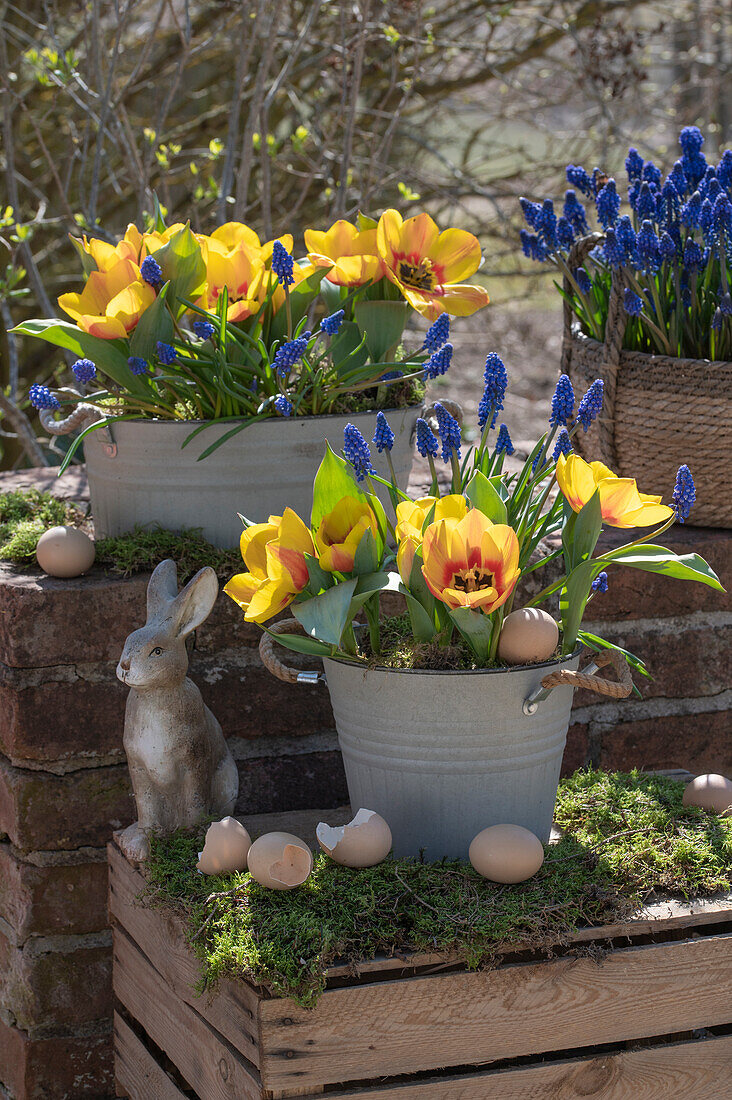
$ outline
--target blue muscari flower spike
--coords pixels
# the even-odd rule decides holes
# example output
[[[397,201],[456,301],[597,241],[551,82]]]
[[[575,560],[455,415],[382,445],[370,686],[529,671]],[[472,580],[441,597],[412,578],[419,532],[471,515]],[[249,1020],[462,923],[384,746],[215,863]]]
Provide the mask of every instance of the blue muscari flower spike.
[[[655,195],[647,181],[643,181],[635,208],[639,220],[655,219],[656,213],[656,202]]]
[[[620,200],[617,192],[615,180],[611,178],[600,191],[596,200],[597,213],[603,227],[605,229],[616,223],[619,214]]]
[[[157,355],[163,365],[171,365],[177,361],[177,352],[174,346],[159,340],[156,345]]]
[[[718,197],[724,193],[722,186],[716,177],[711,179],[706,190],[706,197],[713,203],[715,203]]]
[[[274,241],[272,253],[272,269],[282,285],[286,287],[290,286],[294,283],[293,264],[293,259],[279,240]]]
[[[659,223],[669,228],[677,223],[679,219],[680,203],[678,194],[674,186],[671,182],[667,181],[661,190],[657,206],[658,219]]]
[[[659,253],[662,260],[669,263],[675,262],[677,255],[677,247],[675,242],[668,232],[664,232],[660,238],[659,247]]]
[[[96,366],[92,360],[84,358],[79,358],[72,366],[72,371],[77,381],[81,384],[85,384],[93,380],[96,376]]]
[[[565,193],[565,199],[563,209],[563,215],[574,229],[577,233],[588,233],[588,226],[584,205],[577,198],[574,190],[568,189]]]
[[[684,464],[679,467],[673,492],[672,499],[673,505],[680,523],[684,523],[688,517],[696,499],[696,493],[693,478],[688,465]]]
[[[608,591],[608,576],[606,571],[601,571],[592,583],[591,588],[593,593],[604,594]]]
[[[700,148],[705,141],[699,127],[683,127],[679,137],[679,142],[682,148],[682,155],[681,160],[685,175],[691,189],[695,189],[703,178],[707,168],[706,159]]]
[[[680,213],[680,219],[683,224],[691,229],[698,228],[700,223],[701,210],[702,206],[702,198],[700,193],[697,189],[682,207]]]
[[[713,238],[713,206],[709,199],[703,199],[699,220],[699,225],[704,235],[705,243],[710,244]]]
[[[629,288],[625,288],[624,295],[624,307],[627,314],[632,317],[638,317],[642,314],[643,302],[639,295]]]
[[[383,450],[391,451],[395,440],[394,433],[389,424],[383,412],[380,411],[377,413],[375,433],[372,441],[380,454]]]
[[[590,293],[592,289],[592,282],[585,268],[583,267],[579,267],[574,271],[575,278],[581,292],[586,295]]]
[[[650,184],[654,184],[656,188],[660,187],[661,181],[661,170],[651,161],[647,161],[644,165],[642,173],[642,179]]]
[[[520,238],[523,254],[528,258],[540,262],[544,262],[547,257],[547,252],[545,247],[537,235],[528,233],[525,229],[520,230]]]
[[[343,309],[340,309],[335,312],[321,321],[320,326],[320,330],[331,336],[336,335],[339,331],[343,322],[345,314]]]
[[[590,386],[582,398],[579,405],[576,419],[582,426],[586,433],[590,426],[602,409],[604,396],[604,383],[602,379],[596,379]]]
[[[560,455],[569,456],[572,452],[571,441],[566,427],[561,427],[557,435],[552,457],[555,462]]]
[[[542,208],[541,204],[533,202],[527,198],[522,196],[519,200],[524,217],[527,224],[531,229],[539,229],[537,222],[542,213]]]
[[[419,453],[423,458],[430,456],[435,457],[439,450],[438,440],[425,420],[421,417],[416,420],[416,446]]]
[[[549,421],[551,426],[565,425],[571,418],[574,410],[575,398],[571,382],[567,374],[562,374],[558,379],[551,403],[551,413]]]
[[[636,239],[636,234],[629,216],[625,215],[620,217],[615,227],[615,232],[617,240],[624,253],[624,261],[626,265],[632,263],[635,255]]]
[[[695,126],[685,126],[680,132],[678,140],[684,154],[688,155],[696,153],[700,151],[705,139],[700,129]]]
[[[717,168],[717,177],[723,187],[727,189],[732,188],[732,149],[727,149],[722,155],[721,159]]]
[[[504,407],[504,399],[508,383],[507,372],[504,364],[500,357],[494,351],[487,355],[484,373],[484,393],[478,408],[480,429],[484,428],[490,414],[491,416],[491,431],[495,426],[498,414]]]
[[[627,261],[626,252],[622,245],[618,242],[616,231],[613,227],[609,227],[606,231],[603,247],[603,254],[606,261],[612,268],[618,268],[624,265]]]
[[[273,366],[281,378],[286,376],[294,365],[303,355],[307,349],[308,343],[311,336],[311,331],[305,331],[298,337],[279,346],[275,354]]]
[[[51,393],[50,389],[46,386],[38,384],[34,384],[30,386],[28,394],[31,405],[37,409],[44,409],[55,410],[60,408],[60,404],[55,396]]]
[[[659,242],[650,220],[646,220],[642,224],[641,228],[637,236],[636,247],[640,268],[647,273],[657,272],[660,262]]]
[[[214,325],[211,322],[197,320],[193,322],[192,327],[194,334],[204,341],[214,336],[216,330]]]
[[[557,247],[558,242],[556,233],[557,219],[554,209],[554,205],[551,199],[545,199],[542,204],[540,213],[537,219],[535,228],[537,229],[540,239],[549,251],[554,251]]]
[[[450,461],[451,456],[454,451],[459,459],[461,455],[460,449],[461,445],[461,430],[458,422],[441,403],[436,402],[434,406],[440,435],[442,443],[442,458],[444,462]]]
[[[732,202],[727,198],[726,194],[720,192],[714,203],[712,214],[712,224],[716,236],[723,232],[729,238],[732,234]]]
[[[369,447],[361,433],[355,425],[348,423],[344,430],[344,455],[346,459],[354,468],[357,480],[361,483],[368,474],[375,472],[371,460],[371,455]]]
[[[561,248],[565,249],[569,249],[574,242],[575,234],[572,226],[566,218],[563,216],[558,219],[556,229],[558,242]]]
[[[515,449],[512,443],[510,435],[506,425],[501,423],[495,447],[496,454],[505,453],[509,456],[515,454]]]
[[[567,182],[588,197],[594,197],[594,189],[592,181],[588,173],[582,166],[569,164],[566,168],[566,176]]]
[[[636,180],[641,178],[644,163],[643,159],[635,148],[631,147],[628,152],[628,155],[625,161],[625,165],[628,179],[631,183]]]
[[[688,189],[688,185],[681,160],[677,160],[674,164],[672,169],[668,177],[667,182],[672,184],[679,198],[683,198],[686,194]]]
[[[449,314],[442,312],[427,330],[421,350],[430,352],[431,353],[437,351],[445,344],[449,337],[450,331],[450,327]]]
[[[150,373],[148,361],[141,357],[137,356],[128,357],[128,366],[132,374],[138,376]]]
[[[140,274],[143,280],[152,286],[157,289],[162,284],[162,270],[160,266],[153,256],[147,256],[143,261],[140,268]]]
[[[453,352],[453,344],[448,342],[441,347],[430,356],[429,360],[425,363],[423,376],[424,380],[433,379],[445,374],[451,365],[451,360]]]
[[[703,263],[703,253],[700,245],[690,237],[686,241],[683,252],[683,265],[685,269],[692,270],[700,268]]]
[[[288,398],[285,395],[281,394],[275,397],[274,406],[279,415],[285,417],[289,417],[292,412],[292,405]]]

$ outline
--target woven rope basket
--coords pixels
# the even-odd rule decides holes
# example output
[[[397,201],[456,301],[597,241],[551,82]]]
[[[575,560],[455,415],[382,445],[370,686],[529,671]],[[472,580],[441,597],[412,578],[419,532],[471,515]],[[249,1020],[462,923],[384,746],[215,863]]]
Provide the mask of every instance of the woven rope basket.
[[[652,355],[622,349],[626,320],[623,304],[624,284],[620,273],[613,279],[604,344],[581,334],[565,299],[562,371],[569,376],[576,393],[582,394],[595,378],[601,378],[605,385],[603,412],[585,435],[581,430],[574,438],[575,449],[587,460],[599,459],[619,475],[636,478],[641,493],[662,494],[664,503],[670,504],[678,466],[688,463],[694,477],[697,499],[689,520],[693,525],[732,527],[732,480],[729,475],[732,452],[732,363]],[[579,267],[597,242],[596,236],[576,243],[568,259],[572,269]]]

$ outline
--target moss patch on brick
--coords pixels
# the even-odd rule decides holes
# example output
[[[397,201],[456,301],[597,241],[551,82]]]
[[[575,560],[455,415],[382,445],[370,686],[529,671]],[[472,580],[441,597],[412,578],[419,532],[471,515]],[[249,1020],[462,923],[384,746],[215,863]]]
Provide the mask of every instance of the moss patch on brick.
[[[0,492],[0,560],[21,563],[34,562],[37,543],[42,533],[50,527],[65,524],[81,525],[82,515],[73,505],[36,489]]]
[[[377,867],[358,871],[341,867],[318,854],[309,881],[291,892],[272,892],[257,885],[246,872],[204,878],[194,868],[206,829],[153,840],[146,903],[178,911],[185,918],[189,939],[202,964],[202,990],[222,976],[244,976],[281,996],[291,996],[303,1006],[313,1005],[325,986],[324,970],[336,960],[367,959],[380,952],[453,951],[471,968],[493,964],[510,944],[520,943],[539,949],[568,937],[580,926],[618,920],[656,896],[697,897],[730,890],[732,877],[732,821],[682,805],[683,784],[663,777],[581,770],[560,784],[555,819],[565,835],[547,849],[543,868],[525,884],[502,886],[483,879],[464,863],[450,860],[435,864],[390,858]]]

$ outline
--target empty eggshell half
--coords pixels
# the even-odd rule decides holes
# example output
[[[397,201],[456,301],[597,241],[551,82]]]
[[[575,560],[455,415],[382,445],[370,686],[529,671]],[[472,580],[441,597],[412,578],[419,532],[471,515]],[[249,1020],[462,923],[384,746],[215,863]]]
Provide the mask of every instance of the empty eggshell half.
[[[51,527],[39,537],[36,549],[37,562],[47,575],[62,578],[70,578],[80,576],[91,568],[95,558],[95,543],[86,533],[71,525]]]
[[[252,843],[248,856],[248,868],[254,880],[263,886],[277,890],[287,890],[297,887],[306,881],[312,869],[313,860],[311,851],[304,841],[291,834],[283,832],[271,832],[260,837]]]
[[[352,868],[364,868],[373,866],[383,861],[392,847],[392,836],[390,828],[386,821],[374,811],[361,808],[349,824],[339,827],[332,827],[323,822],[319,823],[316,830],[316,836],[322,850],[337,863]]]
[[[703,774],[695,778],[686,786],[683,796],[683,805],[699,807],[720,814],[726,815],[726,811],[732,807],[732,781],[719,774]]]
[[[472,841],[469,850],[469,860],[476,871],[484,877],[498,883],[509,884],[525,881],[538,871],[544,860],[544,849],[538,838],[530,831],[524,827],[512,824],[500,824],[483,829]]]
[[[498,656],[500,660],[513,665],[534,663],[544,661],[552,657],[558,645],[559,635],[558,625],[551,615],[539,608],[521,608],[512,612],[506,617],[501,630],[498,647]]]
[[[210,825],[206,834],[203,851],[199,855],[197,869],[207,875],[220,874],[246,870],[248,854],[252,842],[249,834],[242,824],[234,818],[229,816]]]

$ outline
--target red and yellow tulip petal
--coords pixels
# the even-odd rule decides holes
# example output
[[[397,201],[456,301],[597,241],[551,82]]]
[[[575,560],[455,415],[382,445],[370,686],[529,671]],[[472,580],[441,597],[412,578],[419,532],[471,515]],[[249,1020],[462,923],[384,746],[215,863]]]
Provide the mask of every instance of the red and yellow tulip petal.
[[[230,579],[224,587],[224,592],[228,595],[241,607],[246,611],[250,602],[261,582],[261,578],[255,577],[250,573],[241,573],[236,575]]]
[[[327,274],[328,280],[336,285],[349,287],[377,281],[384,275],[385,271],[382,261],[375,255],[340,256]]]
[[[439,234],[438,239],[430,251],[430,257],[442,270],[442,284],[458,283],[474,274],[480,265],[481,257],[481,249],[479,241],[472,233],[456,228],[449,228]]]
[[[292,234],[285,234],[280,237],[271,240],[262,245],[261,251],[263,260],[267,261],[271,260],[274,244],[276,240],[280,242],[285,250],[292,255],[294,244],[294,239]]]
[[[610,519],[606,521],[612,526],[624,528],[646,527],[667,522],[674,514],[672,508],[652,502],[642,503],[638,509],[625,513],[617,522]]]
[[[624,516],[639,509],[641,504],[635,481],[629,478],[602,478],[597,487],[599,491],[602,516],[603,520],[613,526],[627,526],[623,521]]]
[[[138,321],[147,308],[155,301],[156,295],[154,289],[146,282],[140,279],[119,292],[108,304],[106,311],[107,315],[120,321],[127,333],[134,329]]]
[[[77,319],[77,325],[84,331],[101,339],[112,339],[123,338],[127,335],[127,331],[123,323],[116,317],[84,315]]]
[[[413,564],[416,551],[418,544],[417,539],[410,537],[406,537],[400,543],[397,552],[397,568],[400,576],[404,584],[408,586],[410,579]]]
[[[490,300],[487,292],[484,288],[467,284],[459,284],[441,287],[436,287],[434,291],[419,290],[405,285],[397,279],[393,279],[399,286],[404,296],[411,306],[428,320],[433,321],[444,311],[453,316],[470,316],[488,304]]]
[[[253,622],[262,623],[279,613],[292,602],[296,594],[288,583],[287,578],[268,579],[258,587],[251,600],[245,612],[245,620]]]
[[[215,241],[220,242],[226,249],[231,249],[242,243],[249,249],[257,253],[261,251],[261,242],[256,232],[242,222],[231,221],[220,226],[211,233],[210,237]]]
[[[556,474],[559,487],[562,493],[574,511],[578,512],[581,508],[593,495],[597,487],[591,466],[574,453],[566,457],[561,454],[557,461]]]
[[[280,517],[271,516],[268,523],[262,523],[251,525],[243,530],[240,539],[240,549],[242,558],[250,573],[262,579],[266,576],[267,561],[266,556],[266,545],[278,536]]]
[[[234,322],[244,320],[257,313],[260,308],[260,304],[257,299],[245,298],[230,304],[227,308],[227,321]]]

